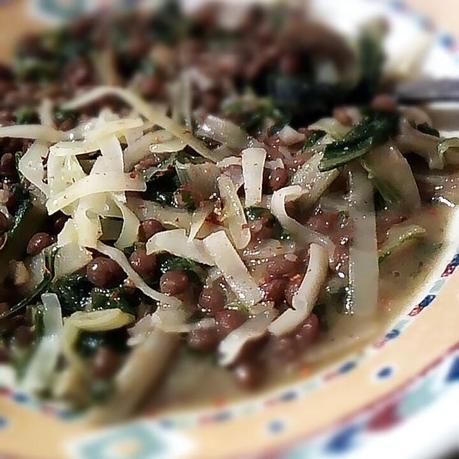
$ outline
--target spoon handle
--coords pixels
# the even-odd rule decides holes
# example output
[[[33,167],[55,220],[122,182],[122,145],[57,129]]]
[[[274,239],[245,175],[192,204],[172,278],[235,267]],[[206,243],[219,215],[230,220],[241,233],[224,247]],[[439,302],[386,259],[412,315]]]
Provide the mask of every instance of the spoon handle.
[[[396,94],[400,103],[411,105],[412,104],[417,104],[437,102],[459,101],[459,79],[435,79],[430,80],[422,80],[411,82],[405,82],[398,85],[396,89]]]

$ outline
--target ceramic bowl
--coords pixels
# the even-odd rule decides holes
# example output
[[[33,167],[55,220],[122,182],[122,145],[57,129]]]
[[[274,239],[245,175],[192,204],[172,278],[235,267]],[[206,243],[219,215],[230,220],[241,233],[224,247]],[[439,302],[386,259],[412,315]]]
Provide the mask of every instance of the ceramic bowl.
[[[8,384],[7,374],[0,372],[0,456],[25,458],[132,459],[152,459],[182,457],[199,459],[224,458],[290,459],[297,458],[432,458],[454,448],[459,427],[459,418],[455,413],[459,397],[459,278],[455,273],[458,262],[459,227],[456,217],[452,220],[442,258],[425,282],[381,336],[364,349],[328,366],[318,374],[306,375],[293,383],[236,403],[220,400],[210,407],[198,411],[148,413],[132,421],[113,427],[95,428],[81,422],[69,411],[31,398]],[[390,23],[391,33],[387,49],[391,68],[402,72],[410,50],[431,42],[421,73],[435,77],[448,76],[459,77],[459,49],[451,36],[437,30],[431,22],[397,1],[345,0],[316,0],[311,2],[314,10],[344,33],[355,33],[356,25],[372,17],[384,17]],[[21,34],[76,15],[85,10],[115,3],[101,0],[4,0],[0,2],[1,58],[8,60],[12,45]]]

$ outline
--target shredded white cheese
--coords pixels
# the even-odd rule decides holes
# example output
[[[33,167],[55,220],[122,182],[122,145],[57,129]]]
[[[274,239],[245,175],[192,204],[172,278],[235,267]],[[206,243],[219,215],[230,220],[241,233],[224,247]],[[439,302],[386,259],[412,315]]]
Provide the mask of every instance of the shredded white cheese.
[[[190,241],[187,236],[185,230],[181,229],[176,229],[174,230],[164,231],[157,233],[150,238],[146,244],[147,254],[155,253],[163,251],[166,251],[176,256],[187,258],[203,264],[211,266],[214,265],[213,259],[209,255],[205,249],[203,242],[199,240],[194,240]]]
[[[266,156],[266,150],[262,148],[249,148],[242,151],[242,167],[244,183],[245,197],[245,207],[249,207],[254,206],[260,203],[262,198],[263,174]]]
[[[321,289],[326,280],[328,271],[328,255],[326,249],[319,245],[315,244],[311,244],[310,249],[310,258],[306,274],[298,290],[294,295],[292,299],[292,309],[288,309],[277,318],[269,327],[269,331],[276,336],[281,336],[291,332],[307,319],[314,307]]]
[[[132,268],[125,255],[119,249],[108,246],[98,241],[96,248],[99,252],[115,261],[123,270],[136,287],[147,296],[156,301],[178,307],[182,304],[180,300],[174,297],[166,295],[155,290],[148,286],[142,278]]]
[[[271,201],[271,212],[278,220],[281,225],[285,229],[299,242],[303,244],[316,243],[328,248],[330,256],[333,256],[334,250],[334,245],[327,237],[308,228],[301,224],[291,217],[288,214],[285,206],[288,201],[295,200],[302,196],[304,192],[300,186],[295,185],[293,186],[288,186],[274,192]]]
[[[21,158],[18,164],[18,170],[25,178],[47,196],[49,192],[48,184],[43,181],[45,174],[43,163],[48,154],[48,145],[42,142],[36,141],[31,146]]]
[[[77,200],[89,195],[97,193],[110,192],[137,191],[145,191],[146,185],[144,181],[138,176],[132,177],[128,174],[116,176],[108,173],[100,173],[88,176],[72,184],[49,200],[46,205],[49,214],[51,215],[71,204]]]
[[[118,97],[128,104],[132,106],[135,111],[157,125],[168,131],[188,145],[205,158],[215,162],[222,158],[215,158],[213,152],[206,147],[203,142],[195,137],[184,127],[154,108],[131,91],[121,88],[106,86],[101,86],[89,91],[83,95],[64,105],[64,109],[75,109],[80,108],[106,96],[112,95]]]
[[[221,199],[223,200],[224,205],[223,212],[224,218],[223,223],[228,228],[232,241],[237,249],[244,249],[250,241],[251,236],[249,228],[247,226],[247,222],[243,207],[240,200],[235,186],[230,177],[223,175],[219,177],[217,181]]]

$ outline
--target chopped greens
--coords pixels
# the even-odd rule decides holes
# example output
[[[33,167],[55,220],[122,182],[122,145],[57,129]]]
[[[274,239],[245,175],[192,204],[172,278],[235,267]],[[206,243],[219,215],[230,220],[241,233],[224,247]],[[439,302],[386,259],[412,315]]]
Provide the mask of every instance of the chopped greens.
[[[326,134],[324,131],[317,130],[312,132],[312,134],[308,137],[303,145],[302,150],[303,151],[307,150],[315,146]]]
[[[38,119],[37,112],[35,108],[27,106],[24,106],[17,110],[16,110],[15,114],[16,118],[16,123],[19,124],[31,124],[37,121]]]
[[[271,121],[274,125],[273,130],[280,128],[288,122],[288,118],[278,109],[275,106],[272,99],[268,98],[260,98],[251,95],[229,102],[224,108],[224,114],[229,117],[235,119],[240,127],[244,130],[250,133],[254,133],[263,128],[267,121]]]
[[[126,288],[122,287],[108,288],[102,288],[94,287],[87,278],[84,273],[74,273],[57,280],[53,285],[53,291],[58,295],[63,312],[67,315],[84,310],[89,306],[93,310],[109,309],[118,308],[125,312],[132,314],[135,312],[135,307],[140,300]]]
[[[276,218],[268,209],[260,207],[250,207],[245,210],[246,216],[248,221],[254,221],[259,219],[263,219],[263,224],[269,226],[273,229],[273,238],[279,240],[286,240],[290,239],[290,234],[281,226],[279,222]]]
[[[416,129],[425,134],[431,135],[435,137],[440,137],[440,134],[438,130],[434,128],[426,122],[425,123],[419,124],[416,127],[415,125]]]
[[[135,312],[135,307],[139,301],[129,290],[123,287],[119,287],[111,289],[104,289],[95,287],[92,291],[90,296],[91,306],[91,310],[112,309],[117,308],[127,313],[134,314]]]
[[[204,279],[206,274],[205,268],[200,264],[192,260],[184,258],[178,257],[173,256],[165,254],[158,255],[159,263],[159,270],[162,274],[166,273],[170,271],[184,271],[188,273],[194,280],[200,281]]]
[[[383,143],[397,133],[399,118],[399,113],[372,111],[367,114],[358,125],[353,128],[345,137],[328,145],[325,150],[323,158],[319,166],[319,171],[327,171],[336,168],[364,155],[369,152],[372,148]]]
[[[84,273],[73,273],[59,279],[53,284],[53,290],[58,296],[64,314],[69,315],[76,311],[83,310],[88,302],[92,286]]]
[[[16,185],[12,187],[12,191],[19,204],[15,213],[13,223],[10,229],[5,233],[6,241],[5,245],[0,252],[0,280],[4,279],[8,272],[8,265],[10,261],[20,259],[23,255],[26,249],[27,243],[34,234],[41,230],[46,217],[44,209],[33,203],[29,193],[20,185]]]
[[[0,314],[0,321],[14,315],[33,303],[38,300],[41,294],[49,290],[52,280],[54,276],[54,265],[55,251],[51,250],[45,258],[45,270],[43,274],[43,279],[35,288],[30,294],[14,305],[10,308],[7,312]]]

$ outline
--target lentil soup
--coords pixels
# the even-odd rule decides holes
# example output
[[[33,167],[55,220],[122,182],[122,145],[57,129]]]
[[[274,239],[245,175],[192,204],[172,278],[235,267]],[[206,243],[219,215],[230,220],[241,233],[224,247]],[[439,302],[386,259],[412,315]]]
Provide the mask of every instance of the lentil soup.
[[[363,26],[352,43],[313,19],[305,10],[255,6],[246,7],[231,25],[225,19],[228,6],[211,4],[186,14],[176,2],[166,2],[154,12],[90,16],[21,41],[12,65],[0,67],[0,364],[14,368],[18,385],[34,395],[63,401],[103,422],[130,416],[149,400],[156,407],[196,406],[217,398],[247,396],[312,372],[373,340],[428,279],[448,243],[448,228],[457,200],[459,138],[449,138],[442,126],[433,126],[428,111],[399,105],[393,95],[394,81],[383,73],[385,26],[377,22]]]

